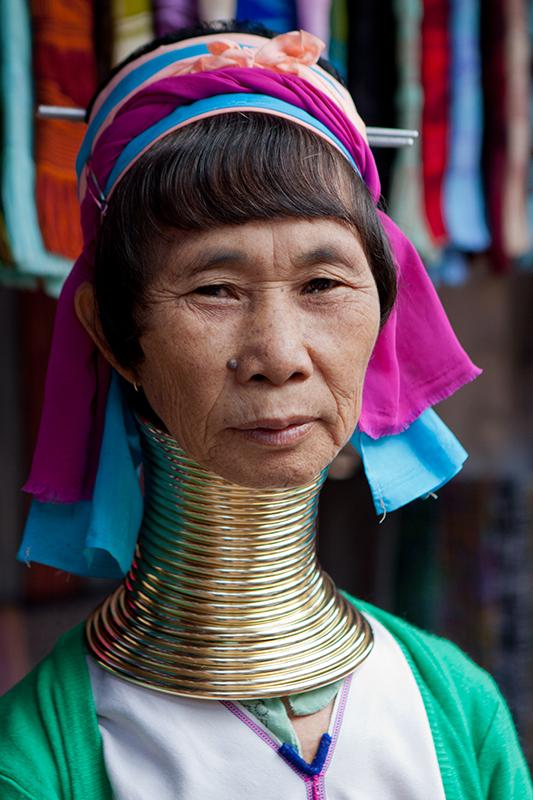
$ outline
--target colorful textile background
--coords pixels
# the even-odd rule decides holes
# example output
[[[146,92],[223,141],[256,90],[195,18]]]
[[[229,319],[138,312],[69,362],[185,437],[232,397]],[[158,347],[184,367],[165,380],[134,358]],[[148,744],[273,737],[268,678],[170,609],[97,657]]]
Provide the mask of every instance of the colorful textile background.
[[[1,0],[5,43],[0,60],[0,79],[6,111],[0,166],[3,187],[0,205],[0,279],[13,285],[39,278],[54,296],[79,250],[80,238],[73,161],[83,130],[73,122],[35,119],[31,109],[34,102],[85,107],[98,82],[125,55],[152,38],[201,21],[232,18],[259,22],[278,32],[303,27],[325,40],[329,57],[347,83],[364,120],[371,126],[417,128],[422,138],[415,147],[397,152],[382,149],[376,153],[387,210],[418,248],[435,283],[457,284],[469,280],[472,253],[486,253],[495,272],[507,272],[514,267],[533,269],[533,244],[531,24],[533,13],[531,0],[487,0],[386,0],[380,4],[362,0],[317,0],[311,4],[300,0],[124,0],[32,0],[29,14],[24,4]],[[16,153],[19,178],[16,188],[8,154]],[[15,99],[12,90],[14,76],[23,90]]]

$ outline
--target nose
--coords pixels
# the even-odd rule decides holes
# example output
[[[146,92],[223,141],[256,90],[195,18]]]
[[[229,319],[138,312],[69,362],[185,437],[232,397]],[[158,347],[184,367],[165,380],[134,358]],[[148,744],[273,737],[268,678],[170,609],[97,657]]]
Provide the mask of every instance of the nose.
[[[243,344],[240,350],[239,365],[235,375],[240,383],[261,382],[281,386],[290,381],[295,382],[303,381],[312,375],[313,363],[307,346],[304,321],[296,308],[282,293],[272,292],[267,294],[254,308],[243,333]]]

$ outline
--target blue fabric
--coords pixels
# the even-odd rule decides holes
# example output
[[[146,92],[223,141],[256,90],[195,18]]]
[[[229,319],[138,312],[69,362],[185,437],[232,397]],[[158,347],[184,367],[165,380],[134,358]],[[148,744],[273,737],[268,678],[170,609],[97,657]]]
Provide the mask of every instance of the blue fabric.
[[[432,264],[429,273],[433,283],[437,287],[441,285],[456,286],[461,286],[467,283],[470,276],[470,270],[467,256],[461,251],[448,247],[443,250],[443,251],[436,262]]]
[[[482,93],[481,80],[481,61],[479,35],[480,0],[451,0],[451,107],[449,160],[444,183],[444,206],[446,225],[452,246],[464,251],[482,251],[488,248],[491,240],[486,221],[481,170],[481,155],[483,131]]]
[[[238,0],[237,4],[236,19],[259,22],[277,33],[282,33],[293,30],[297,28],[297,18],[294,0]]]
[[[18,555],[21,561],[37,561],[78,575],[108,578],[120,578],[129,570],[142,518],[143,503],[138,474],[141,457],[139,437],[134,421],[123,400],[119,376],[113,372],[108,398],[100,459],[93,499],[73,504],[56,504],[33,500]]]
[[[296,751],[292,745],[285,743],[278,749],[278,753],[290,764],[300,772],[311,777],[315,776],[320,774],[324,766],[331,743],[331,737],[328,733],[324,733],[321,738],[317,751],[312,763],[306,762]]]
[[[17,270],[30,275],[66,277],[71,266],[69,261],[45,250],[39,225],[35,200],[35,167],[33,159],[33,140],[34,106],[31,49],[31,22],[27,3],[8,0],[0,0],[0,105],[2,109],[2,147],[1,200],[11,253]]]
[[[452,433],[432,409],[428,409],[404,432],[374,440],[357,429],[351,439],[351,443],[360,454],[377,513],[382,514],[395,510],[417,498],[426,497],[446,483],[458,473],[467,457],[467,453]]]
[[[181,106],[131,140],[123,149],[107,179],[104,191],[105,197],[109,196],[111,189],[116,181],[134,158],[159,137],[163,135],[185,121],[193,119],[205,113],[218,109],[247,108],[255,109],[262,108],[285,114],[308,124],[321,133],[338,147],[359,175],[360,173],[350,153],[332,132],[318,120],[303,110],[289,103],[267,95],[251,93],[236,93],[220,95],[196,101],[185,106]]]

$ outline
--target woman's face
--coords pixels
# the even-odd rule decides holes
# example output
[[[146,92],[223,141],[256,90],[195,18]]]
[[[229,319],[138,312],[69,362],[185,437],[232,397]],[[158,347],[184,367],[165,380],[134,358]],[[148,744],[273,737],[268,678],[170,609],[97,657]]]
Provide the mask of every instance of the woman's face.
[[[149,291],[147,329],[140,342],[146,358],[135,376],[155,412],[188,455],[213,472],[238,484],[260,488],[298,486],[310,480],[331,461],[348,440],[358,421],[365,371],[378,333],[380,309],[375,281],[356,234],[336,220],[279,220],[222,227],[189,235],[166,250],[164,266]]]

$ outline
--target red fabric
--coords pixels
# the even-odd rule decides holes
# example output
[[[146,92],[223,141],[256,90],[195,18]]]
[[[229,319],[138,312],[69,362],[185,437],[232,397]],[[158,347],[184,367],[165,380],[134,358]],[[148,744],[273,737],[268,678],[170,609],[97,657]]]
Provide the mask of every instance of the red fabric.
[[[32,0],[33,62],[37,103],[85,108],[96,88],[96,69],[92,38],[92,0]],[[36,161],[36,193],[38,216],[45,247],[52,252],[72,258],[77,257],[82,246],[75,168],[75,159],[84,134],[84,126],[76,122],[53,119],[37,119],[36,124],[35,157]]]
[[[424,0],[423,9],[421,48],[421,77],[424,100],[423,105],[421,139],[424,207],[431,235],[438,246],[444,244],[448,240],[443,208],[443,188],[448,159],[450,100],[450,69],[449,0]]]

